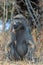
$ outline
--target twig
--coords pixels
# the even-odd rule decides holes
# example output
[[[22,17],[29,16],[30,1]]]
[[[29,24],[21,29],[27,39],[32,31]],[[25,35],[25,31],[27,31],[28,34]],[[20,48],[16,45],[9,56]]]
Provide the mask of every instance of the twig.
[[[40,31],[40,27],[41,29],[39,21],[37,17],[33,8],[30,2],[30,0],[25,0],[25,1],[28,11],[34,22],[34,23],[36,26],[38,30],[39,31]]]
[[[31,3],[40,8],[40,6],[35,3],[36,2],[30,1]]]

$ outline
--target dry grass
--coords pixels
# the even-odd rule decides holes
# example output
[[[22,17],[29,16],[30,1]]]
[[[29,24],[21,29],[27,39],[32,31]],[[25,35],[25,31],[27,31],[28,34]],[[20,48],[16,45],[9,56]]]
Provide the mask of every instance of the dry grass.
[[[0,35],[0,43],[2,47],[0,47],[0,65],[37,65],[33,63],[32,63],[29,61],[12,61],[14,62],[6,61],[7,60],[3,61],[4,59],[4,49],[3,45],[4,45],[6,39],[6,41],[7,42],[10,38],[8,34],[6,34],[7,39],[6,37],[5,39],[5,37],[4,33]],[[43,30],[41,33],[41,38],[40,39],[42,43],[37,45],[36,48],[36,52],[35,50],[36,57],[40,57],[41,53],[43,53]],[[39,63],[36,64],[39,65],[43,65],[43,64]],[[36,40],[36,37],[33,38]],[[35,35],[34,34],[34,36],[35,36]]]
[[[20,61],[16,62],[5,62],[3,63],[2,61],[0,65],[43,65],[42,63],[38,63],[34,64],[36,63],[30,63],[29,61],[27,62],[23,61]]]

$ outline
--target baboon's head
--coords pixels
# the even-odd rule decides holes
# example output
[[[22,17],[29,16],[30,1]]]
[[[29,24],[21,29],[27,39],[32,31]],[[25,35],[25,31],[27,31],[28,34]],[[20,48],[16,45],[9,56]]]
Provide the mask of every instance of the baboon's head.
[[[20,30],[18,29],[24,30],[24,25],[23,27],[22,23],[18,22],[17,23],[13,25],[13,26],[15,30]]]

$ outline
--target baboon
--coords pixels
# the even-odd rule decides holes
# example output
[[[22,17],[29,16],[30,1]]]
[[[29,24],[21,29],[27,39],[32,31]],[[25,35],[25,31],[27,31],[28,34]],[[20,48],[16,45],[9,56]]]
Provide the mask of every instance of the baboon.
[[[27,22],[25,18],[22,18],[24,17],[20,14],[21,15],[17,15],[14,19],[13,22],[14,22],[11,34],[11,37],[12,43],[10,43],[10,52],[8,54],[11,60],[12,58],[13,60],[16,59],[20,60],[21,58],[21,61],[26,54],[27,54],[28,50],[28,44],[33,45],[34,45],[34,42],[30,32],[27,26]],[[17,17],[18,17],[18,18],[17,19]],[[20,18],[19,19],[19,17],[20,17]],[[16,42],[15,43],[15,41],[16,41]]]

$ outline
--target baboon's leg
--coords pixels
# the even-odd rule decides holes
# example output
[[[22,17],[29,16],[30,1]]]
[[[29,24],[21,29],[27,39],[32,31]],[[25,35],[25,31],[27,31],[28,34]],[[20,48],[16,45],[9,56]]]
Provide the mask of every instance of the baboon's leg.
[[[9,46],[8,57],[10,60],[20,60],[20,58],[19,54],[18,54],[16,49],[13,43],[12,42]]]

